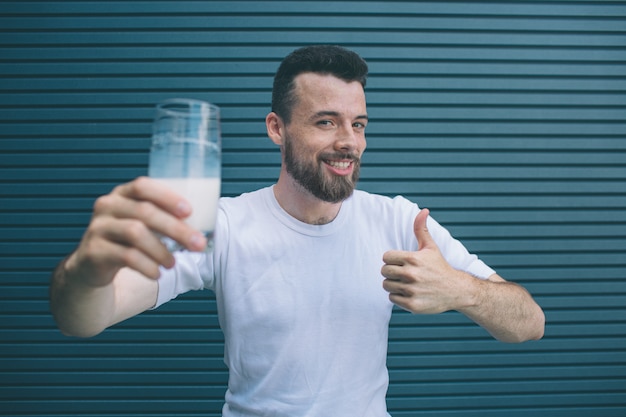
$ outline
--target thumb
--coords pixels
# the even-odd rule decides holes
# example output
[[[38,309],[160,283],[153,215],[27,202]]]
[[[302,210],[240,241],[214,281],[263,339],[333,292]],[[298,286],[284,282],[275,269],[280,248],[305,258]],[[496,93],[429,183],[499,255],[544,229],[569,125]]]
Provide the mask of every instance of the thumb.
[[[427,221],[429,214],[429,210],[424,208],[420,210],[420,211],[415,218],[414,225],[414,231],[416,238],[418,242],[418,251],[430,246],[434,243],[433,239],[430,234],[427,227]]]

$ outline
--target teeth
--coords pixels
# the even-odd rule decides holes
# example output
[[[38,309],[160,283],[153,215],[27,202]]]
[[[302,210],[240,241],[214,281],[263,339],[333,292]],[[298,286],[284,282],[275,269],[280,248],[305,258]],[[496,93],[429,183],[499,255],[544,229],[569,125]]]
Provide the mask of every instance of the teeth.
[[[350,162],[349,162],[330,161],[329,160],[329,164],[334,167],[340,169],[345,169],[349,167],[350,166]]]

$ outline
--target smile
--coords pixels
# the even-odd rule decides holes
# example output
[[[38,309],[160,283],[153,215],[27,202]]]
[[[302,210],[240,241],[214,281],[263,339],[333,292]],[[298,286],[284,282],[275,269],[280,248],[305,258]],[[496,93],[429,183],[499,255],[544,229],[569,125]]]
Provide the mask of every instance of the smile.
[[[350,161],[325,161],[327,164],[335,168],[340,169],[346,169],[353,163]]]

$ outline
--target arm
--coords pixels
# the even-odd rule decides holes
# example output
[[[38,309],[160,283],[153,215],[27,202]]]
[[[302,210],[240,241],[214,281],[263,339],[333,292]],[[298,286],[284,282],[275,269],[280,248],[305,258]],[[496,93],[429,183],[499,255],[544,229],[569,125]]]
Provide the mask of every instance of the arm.
[[[50,301],[53,315],[61,332],[69,336],[90,337],[100,333],[107,328],[115,324],[140,313],[152,307],[156,303],[158,288],[157,281],[149,278],[129,268],[121,268],[108,285],[95,287],[85,283],[83,277],[74,273],[68,266],[71,261],[71,256],[62,261],[54,271],[50,291]]]
[[[111,194],[99,198],[96,202],[92,219],[77,249],[61,262],[53,273],[50,285],[50,304],[52,313],[60,329],[64,334],[82,337],[94,336],[112,325],[148,309],[155,304],[158,290],[157,281],[160,265],[168,268],[174,266],[174,258],[153,232],[169,236],[181,243],[191,250],[201,250],[206,244],[204,237],[186,225],[182,219],[190,214],[189,206],[182,198],[159,183],[147,178],[140,178],[132,182],[116,187]]]
[[[389,251],[383,257],[384,265],[381,272],[385,278],[383,286],[390,294],[390,300],[399,306],[414,313],[431,314],[454,310],[461,312],[487,330],[492,336],[501,341],[514,343],[543,338],[545,320],[544,313],[531,296],[523,287],[505,280],[496,273],[486,280],[479,279],[469,274],[455,269],[446,262],[427,229],[426,222],[429,210],[421,210],[415,220],[414,228],[419,247],[417,252]]]
[[[516,343],[532,340],[542,339],[544,332],[545,318],[542,310],[523,287],[514,283],[505,281],[500,275],[494,274],[487,280],[482,280],[472,277],[472,283],[475,287],[473,302],[457,309],[484,328],[495,338],[503,342]]]

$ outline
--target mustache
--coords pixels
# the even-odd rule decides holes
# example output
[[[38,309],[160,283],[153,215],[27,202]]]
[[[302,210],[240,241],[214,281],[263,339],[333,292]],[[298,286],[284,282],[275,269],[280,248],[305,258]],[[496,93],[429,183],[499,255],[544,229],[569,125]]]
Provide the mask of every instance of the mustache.
[[[357,154],[353,153],[327,153],[325,154],[321,154],[319,157],[320,160],[351,160],[353,163],[360,164],[361,160],[361,159]]]

